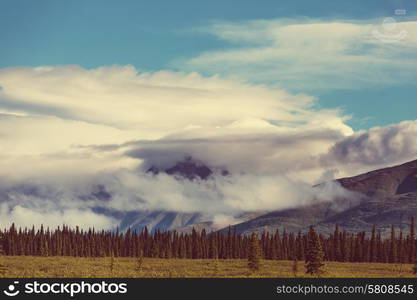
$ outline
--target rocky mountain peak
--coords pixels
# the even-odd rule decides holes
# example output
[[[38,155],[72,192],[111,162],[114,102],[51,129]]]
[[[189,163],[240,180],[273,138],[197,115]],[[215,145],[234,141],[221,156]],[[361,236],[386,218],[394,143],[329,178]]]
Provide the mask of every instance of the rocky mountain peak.
[[[146,172],[156,174],[163,172],[170,175],[177,176],[191,180],[199,179],[204,180],[208,179],[210,177],[215,173],[219,173],[223,176],[229,175],[228,171],[224,169],[218,170],[217,169],[208,167],[207,165],[200,161],[192,158],[191,156],[187,156],[182,160],[167,168],[161,169],[155,166],[151,166]]]

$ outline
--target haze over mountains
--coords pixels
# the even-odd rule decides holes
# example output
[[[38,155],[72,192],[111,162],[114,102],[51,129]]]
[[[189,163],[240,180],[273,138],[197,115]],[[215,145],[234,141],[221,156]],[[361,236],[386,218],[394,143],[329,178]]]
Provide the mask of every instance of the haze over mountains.
[[[349,231],[369,231],[375,223],[379,229],[388,231],[391,225],[401,228],[408,227],[410,216],[417,216],[417,160],[400,165],[377,170],[352,177],[337,179],[336,183],[348,191],[329,201],[318,201],[312,204],[299,207],[268,212],[261,212],[245,213],[235,220],[238,224],[231,226],[236,232],[247,234],[252,232],[273,231],[278,229],[296,232],[300,230],[305,230],[311,225],[315,225],[320,232],[329,233],[333,231],[334,225],[338,224]],[[201,214],[190,214],[154,212],[146,217],[149,222],[144,222],[141,215],[134,215],[135,220],[129,226],[137,227],[139,225],[154,228],[189,231],[193,228],[210,231],[218,229],[211,221],[207,221]],[[169,174],[191,180],[198,178],[206,180],[215,174],[210,168],[200,162],[196,163],[189,157],[164,171]],[[147,171],[156,174],[161,171],[151,168]],[[228,176],[227,170],[222,170],[222,176]],[[314,187],[319,188],[327,183],[323,183]],[[227,226],[223,231],[229,230]]]
[[[295,203],[283,209],[266,209],[262,207],[232,211],[224,216],[213,210],[200,211],[196,210],[185,211],[180,208],[162,209],[129,209],[111,204],[120,197],[127,197],[127,194],[118,195],[117,190],[124,190],[124,186],[116,187],[114,182],[95,184],[75,195],[70,195],[75,203],[84,203],[90,207],[95,214],[114,220],[114,226],[122,230],[129,228],[140,230],[146,226],[150,231],[159,230],[176,230],[182,232],[189,232],[194,228],[198,230],[214,231],[219,230],[228,231],[229,224],[236,232],[246,234],[254,232],[285,230],[293,232],[304,231],[311,225],[315,225],[319,231],[326,234],[332,232],[336,223],[343,228],[353,232],[362,231],[369,231],[375,223],[381,231],[388,231],[391,225],[401,228],[407,228],[411,216],[417,216],[417,160],[396,166],[380,169],[359,175],[321,183],[306,189],[300,184],[300,190],[308,195],[308,201]],[[201,193],[210,193],[219,198],[227,196],[216,185],[233,184],[234,174],[223,168],[213,168],[190,156],[186,156],[181,160],[164,168],[150,166],[142,177],[135,177],[131,180],[148,180],[144,185],[155,180],[154,187],[158,187],[161,177],[183,186],[198,188],[204,186],[206,190],[195,191],[195,195],[201,198],[206,206],[224,204],[216,199],[201,195]],[[47,207],[51,202],[68,196],[65,191],[29,182],[0,190],[0,197],[4,203],[16,202],[16,197],[24,198],[34,205]],[[99,227],[103,221],[98,218],[94,219],[89,215],[84,216]],[[274,195],[277,202],[283,201],[280,194]],[[145,203],[146,199],[137,198],[138,204]],[[168,196],[176,197],[175,192],[170,195],[168,190]],[[268,185],[274,185],[272,180]],[[134,186],[140,182],[133,182]],[[57,216],[57,222],[61,222]]]
[[[417,216],[417,160],[400,165],[377,170],[356,176],[337,180],[343,188],[353,193],[353,198],[349,197],[307,206],[271,212],[232,227],[240,233],[260,232],[264,230],[273,231],[277,229],[291,231],[305,230],[310,225],[315,225],[320,232],[327,233],[332,232],[336,223],[350,231],[369,231],[375,223],[381,231],[388,230],[391,225],[401,228],[408,228],[411,216]]]
[[[249,209],[220,217],[200,211],[184,211],[180,209],[134,209],[126,210],[106,205],[118,197],[112,182],[107,185],[98,184],[91,187],[88,193],[77,194],[77,201],[90,204],[94,213],[113,219],[120,230],[132,229],[141,230],[146,226],[150,231],[159,230],[176,230],[182,232],[189,232],[194,228],[198,230],[214,231],[219,230],[227,231],[230,224],[236,232],[246,234],[254,232],[285,230],[293,232],[304,231],[311,225],[315,225],[319,231],[325,234],[333,231],[335,223],[352,232],[369,231],[375,223],[381,231],[388,231],[391,225],[401,228],[408,228],[410,216],[417,216],[417,160],[396,166],[375,170],[367,173],[318,184],[305,191],[311,194],[309,200],[304,205],[297,203],[292,207],[277,210],[257,209]],[[206,185],[215,190],[218,182],[231,181],[233,175],[227,169],[211,168],[200,161],[188,156],[174,164],[163,169],[152,166],[148,168],[146,178],[157,178],[163,174],[175,182],[197,186]],[[0,197],[5,202],[13,202],[16,195],[30,199],[35,199],[37,205],[43,205],[63,196],[60,191],[31,183],[1,190]],[[92,219],[100,227],[101,219]],[[210,201],[204,204],[210,206]]]
[[[350,176],[417,158],[417,121],[412,120],[386,126],[355,131],[347,122],[349,117],[343,110],[319,106],[316,98],[309,95],[289,92],[282,88],[242,82],[236,79],[168,71],[150,73],[142,72],[132,66],[104,66],[93,69],[64,65],[63,66],[13,67],[0,70],[0,101],[3,106],[0,116],[0,225],[5,228],[14,222],[20,226],[57,226],[64,224],[86,228],[93,227],[110,230],[130,227],[167,230],[211,225],[213,230],[260,216],[253,215],[317,205],[317,214],[309,213],[308,217],[317,222],[357,206],[364,196],[335,182],[334,178]],[[299,220],[294,220],[284,227],[300,228]],[[324,216],[322,206],[326,203],[332,203]]]

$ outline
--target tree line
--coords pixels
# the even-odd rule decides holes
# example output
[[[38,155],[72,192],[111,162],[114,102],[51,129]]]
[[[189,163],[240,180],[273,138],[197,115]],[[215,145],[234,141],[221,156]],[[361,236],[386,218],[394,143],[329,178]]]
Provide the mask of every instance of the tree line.
[[[162,232],[157,230],[151,234],[146,227],[140,231],[128,229],[124,232],[97,230],[93,228],[86,230],[64,226],[51,230],[42,226],[38,229],[17,228],[13,223],[9,229],[0,230],[0,253],[7,255],[51,256],[104,257],[108,256],[123,257],[184,258],[195,259],[247,259],[251,257],[252,242],[253,236],[238,234],[231,228],[225,233],[216,232],[209,234],[203,229],[200,233],[193,229],[191,233],[180,233],[173,231]],[[391,233],[388,238],[384,238],[374,225],[371,232],[350,233],[336,225],[333,233],[328,236],[317,234],[318,242],[322,249],[323,259],[327,261],[356,262],[407,263],[416,262],[415,220],[411,218],[410,227],[406,234],[391,227]],[[306,260],[312,248],[308,233],[299,232],[295,234],[277,230],[274,234],[266,231],[259,235],[259,254],[261,259],[278,260],[294,260],[301,261]]]

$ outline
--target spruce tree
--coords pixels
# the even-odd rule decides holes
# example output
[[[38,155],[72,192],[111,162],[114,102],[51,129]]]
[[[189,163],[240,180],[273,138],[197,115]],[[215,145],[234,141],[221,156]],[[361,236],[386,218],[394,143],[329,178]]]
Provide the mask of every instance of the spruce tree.
[[[192,239],[192,243],[191,254],[193,259],[197,259],[201,258],[201,248],[200,237],[196,230],[195,230],[193,226],[192,231],[191,237]]]
[[[391,227],[390,250],[389,255],[389,262],[392,263],[396,263],[397,261],[397,243],[395,235],[395,230],[393,224]]]
[[[342,261],[346,262],[350,260],[350,240],[346,231],[347,230],[343,230],[341,242],[342,260]]]
[[[336,223],[333,239],[333,257],[335,261],[340,261],[342,260],[341,245],[339,229],[339,225],[337,224]]]
[[[215,259],[218,259],[218,246],[216,240],[216,236],[210,236],[209,239],[209,254],[208,252],[209,258]]]
[[[415,220],[413,215],[411,218],[410,226],[409,243],[409,262],[414,262],[415,258]]]
[[[143,250],[139,250],[139,252],[136,259],[136,271],[139,272],[142,270],[143,263],[144,259],[143,254]]]
[[[4,263],[4,254],[5,254],[3,250],[3,245],[4,237],[2,233],[0,231],[0,275],[4,276],[7,270],[7,268],[5,264]]]
[[[305,258],[304,241],[304,240],[301,234],[301,231],[299,231],[298,234],[296,241],[296,254],[295,258],[298,260],[304,260]]]
[[[296,257],[293,261],[292,268],[293,275],[294,277],[298,277],[298,261]]]
[[[251,271],[255,271],[259,270],[260,266],[261,254],[258,236],[257,235],[256,233],[252,233],[251,238],[249,243],[248,256],[248,267]]]
[[[275,239],[271,238],[270,243],[270,247],[269,251],[270,259],[272,260],[276,260],[277,258],[277,247]]]
[[[313,226],[310,226],[308,237],[307,252],[305,262],[306,274],[310,274],[312,275],[319,276],[323,273],[322,268],[324,265],[323,261],[324,259],[324,254],[321,242],[319,237],[315,231]]]
[[[373,225],[371,234],[370,247],[370,262],[375,262],[376,260],[376,244],[377,246],[376,239],[376,227],[377,226]]]

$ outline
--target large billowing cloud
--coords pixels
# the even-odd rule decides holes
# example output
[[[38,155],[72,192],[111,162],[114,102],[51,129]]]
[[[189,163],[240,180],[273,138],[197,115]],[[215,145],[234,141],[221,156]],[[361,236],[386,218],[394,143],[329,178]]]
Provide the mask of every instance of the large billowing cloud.
[[[366,131],[361,131],[343,139],[334,145],[327,154],[322,157],[322,163],[337,166],[348,173],[364,171],[385,167],[389,165],[398,164],[412,160],[417,159],[417,121],[405,121],[403,122],[383,127],[376,127]]]
[[[29,163],[30,159],[41,159],[41,163],[47,165],[45,156],[53,160],[70,161],[79,160],[84,164],[85,160],[100,161],[99,166],[114,165],[118,157],[128,165],[129,158],[118,153],[112,153],[108,163],[103,162],[109,153],[91,151],[81,145],[122,144],[132,140],[144,141],[140,153],[147,152],[146,142],[152,147],[159,143],[161,150],[151,149],[152,155],[157,155],[167,149],[179,149],[182,154],[188,147],[190,152],[198,151],[203,158],[209,157],[202,152],[214,152],[209,156],[220,163],[234,159],[243,166],[245,160],[250,164],[251,151],[259,151],[259,156],[271,157],[283,155],[288,146],[292,148],[292,156],[297,156],[303,142],[312,154],[325,151],[338,138],[353,133],[344,122],[346,117],[336,110],[314,109],[314,98],[304,95],[294,95],[280,89],[269,88],[265,86],[244,84],[234,80],[225,80],[215,77],[204,77],[194,73],[186,74],[166,71],[154,73],[140,73],[132,67],[105,67],[89,70],[76,66],[53,67],[24,68],[19,67],[0,70],[0,108],[2,112],[0,119],[1,154],[4,158],[2,163],[7,163],[18,157]]]
[[[304,95],[293,95],[279,89],[273,89],[263,86],[242,84],[237,81],[225,80],[215,77],[203,77],[195,73],[186,74],[167,71],[152,73],[139,73],[134,67],[105,67],[89,70],[74,66],[63,67],[13,68],[0,70],[1,102],[3,108],[18,112],[22,111],[42,115],[52,115],[60,118],[112,127],[134,133],[141,138],[156,138],[182,130],[199,127],[205,129],[220,129],[226,126],[252,128],[265,127],[266,122],[279,122],[279,128],[293,128],[302,125],[341,129],[349,131],[337,111],[313,110],[314,98]],[[322,122],[317,121],[318,116]]]
[[[243,211],[279,209],[324,200],[345,194],[340,188],[332,185],[312,190],[311,184],[326,179],[338,169],[340,174],[347,175],[363,168],[374,166],[365,158],[366,149],[377,146],[372,143],[363,143],[365,150],[355,146],[364,134],[384,137],[389,129],[374,129],[367,133],[355,133],[344,123],[348,117],[337,110],[315,109],[315,99],[306,95],[289,93],[281,89],[198,75],[165,71],[154,73],[141,73],[132,67],[105,67],[89,70],[76,66],[49,66],[34,68],[17,67],[0,70],[0,203],[1,227],[11,222],[56,224],[61,221],[71,224],[109,228],[118,223],[118,215],[109,213],[142,210],[163,210],[204,213],[211,217],[233,216]],[[232,175],[205,181],[178,180],[165,174],[155,176],[143,172],[148,166],[168,167],[187,156],[191,156],[209,166],[227,169]],[[396,149],[386,148],[392,155],[384,163],[396,162],[412,156],[411,150],[404,150],[405,142]],[[358,160],[355,169],[346,169],[340,161]],[[398,132],[410,133],[404,124],[398,126]]]
[[[350,89],[379,86],[399,85],[415,81],[417,67],[416,53],[417,45],[417,22],[409,19],[405,20],[397,16],[397,21],[392,18],[370,20],[361,22],[348,20],[338,20],[334,21],[307,19],[269,20],[217,23],[196,32],[200,34],[210,34],[230,44],[219,50],[210,50],[195,57],[177,61],[176,64],[189,69],[247,79],[258,82],[277,84],[293,90]]]

